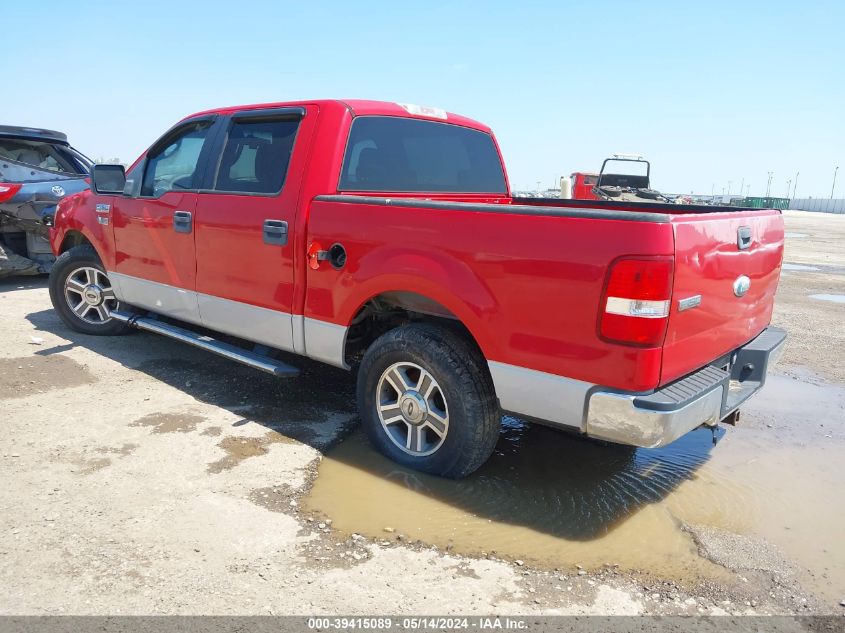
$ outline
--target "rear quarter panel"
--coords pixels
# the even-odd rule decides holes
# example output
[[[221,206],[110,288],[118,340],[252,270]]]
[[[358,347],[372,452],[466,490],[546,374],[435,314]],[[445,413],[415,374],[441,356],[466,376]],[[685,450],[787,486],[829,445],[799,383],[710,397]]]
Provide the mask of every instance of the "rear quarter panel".
[[[347,326],[367,300],[386,291],[414,291],[440,303],[458,317],[472,333],[487,359],[623,389],[644,390],[655,387],[659,379],[661,348],[632,348],[601,341],[597,335],[598,310],[607,268],[612,260],[626,254],[671,255],[673,251],[672,225],[645,222],[561,217],[312,201],[309,214],[308,239],[326,248],[339,241],[347,249],[348,263],[340,272],[323,263],[318,270],[308,269],[304,316]]]

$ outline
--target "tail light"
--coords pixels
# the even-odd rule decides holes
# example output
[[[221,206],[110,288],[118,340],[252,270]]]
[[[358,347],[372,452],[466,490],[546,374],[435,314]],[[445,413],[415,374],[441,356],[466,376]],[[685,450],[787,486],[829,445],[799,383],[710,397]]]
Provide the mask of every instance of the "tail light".
[[[5,202],[9,200],[16,195],[21,188],[21,184],[0,183],[0,203]]]
[[[610,269],[601,305],[603,310],[600,322],[600,335],[607,340],[635,346],[652,347],[661,345],[666,333],[671,302],[671,292],[673,276],[673,260],[669,258],[624,258],[616,261]]]

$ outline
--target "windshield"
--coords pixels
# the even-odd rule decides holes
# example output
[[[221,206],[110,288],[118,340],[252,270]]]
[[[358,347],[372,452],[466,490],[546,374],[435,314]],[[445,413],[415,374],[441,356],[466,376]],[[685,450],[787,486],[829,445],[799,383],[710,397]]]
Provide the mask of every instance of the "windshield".
[[[649,188],[649,163],[643,160],[635,159],[621,159],[612,158],[605,159],[599,179],[601,187],[617,187],[639,189]]]

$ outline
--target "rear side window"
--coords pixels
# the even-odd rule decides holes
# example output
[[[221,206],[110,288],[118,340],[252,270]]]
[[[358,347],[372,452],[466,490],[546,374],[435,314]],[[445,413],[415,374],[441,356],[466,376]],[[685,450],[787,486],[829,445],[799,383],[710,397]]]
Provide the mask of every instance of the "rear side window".
[[[77,174],[87,173],[86,169],[75,161],[68,149],[60,145],[40,141],[11,138],[0,138],[0,159],[10,160],[43,170],[54,172],[63,172]]]
[[[498,152],[490,135],[480,131],[445,123],[395,117],[364,116],[354,119],[351,129],[339,185],[341,191],[506,193],[504,174]]]
[[[272,194],[281,191],[285,179],[294,145],[299,120],[285,120],[235,121],[231,126],[220,161],[214,189],[224,192]]]

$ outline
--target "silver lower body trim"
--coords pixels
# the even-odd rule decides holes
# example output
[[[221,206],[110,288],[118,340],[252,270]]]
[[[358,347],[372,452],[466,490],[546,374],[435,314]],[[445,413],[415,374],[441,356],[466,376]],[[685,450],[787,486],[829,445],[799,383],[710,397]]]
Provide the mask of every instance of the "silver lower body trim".
[[[297,354],[306,355],[305,338],[304,317],[301,315],[292,315],[293,352]]]
[[[349,370],[344,355],[348,327],[324,321],[231,300],[114,272],[107,272],[117,297],[123,303],[145,309],[155,313],[285,351],[289,351],[331,364]]]
[[[202,324],[207,328],[242,338],[286,351],[294,351],[291,314],[209,295],[197,293],[198,308]]]
[[[350,368],[345,359],[345,345],[348,328],[343,326],[320,320],[305,317],[303,321],[305,356],[339,367],[346,369]]]
[[[115,272],[108,271],[107,275],[112,284],[115,294],[120,302],[126,303],[193,324],[202,325],[199,310],[196,292],[162,283],[147,280]]]
[[[594,388],[593,384],[535,370],[494,361],[487,361],[500,404],[504,410],[542,421],[554,426],[560,426],[583,430],[584,408],[590,390]]]

